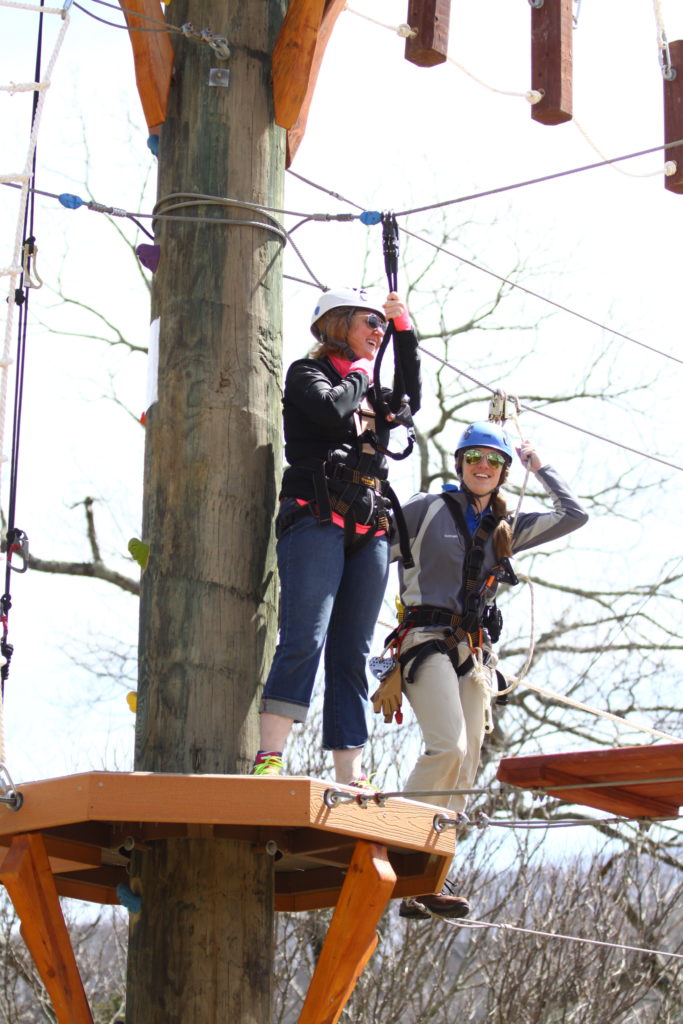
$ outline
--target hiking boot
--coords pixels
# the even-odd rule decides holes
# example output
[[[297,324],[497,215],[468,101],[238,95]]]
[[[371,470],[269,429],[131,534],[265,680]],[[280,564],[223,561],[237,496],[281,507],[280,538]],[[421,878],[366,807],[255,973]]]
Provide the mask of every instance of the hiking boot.
[[[421,895],[402,900],[399,911],[399,917],[411,919],[429,919],[431,915],[428,911],[441,917],[448,918],[463,918],[468,915],[470,908],[469,901],[465,897],[451,895],[443,889],[442,893]],[[416,903],[422,904],[426,909],[419,907]]]
[[[275,754],[267,754],[262,759],[255,761],[250,773],[253,776],[263,776],[274,777],[282,775],[284,770],[284,766],[282,756]]]

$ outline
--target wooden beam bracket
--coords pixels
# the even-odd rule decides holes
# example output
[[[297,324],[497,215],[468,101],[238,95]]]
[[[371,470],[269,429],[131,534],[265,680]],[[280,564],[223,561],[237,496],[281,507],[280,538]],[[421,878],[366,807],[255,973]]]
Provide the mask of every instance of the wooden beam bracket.
[[[0,881],[7,889],[21,923],[21,933],[34,961],[54,1007],[59,1024],[94,1024],[78,969],[62,912],[42,833],[16,834],[0,867]]]

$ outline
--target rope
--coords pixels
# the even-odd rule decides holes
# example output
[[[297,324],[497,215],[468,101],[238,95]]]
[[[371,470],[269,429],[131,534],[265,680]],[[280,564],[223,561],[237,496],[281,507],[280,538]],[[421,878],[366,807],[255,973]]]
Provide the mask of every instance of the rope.
[[[37,138],[45,100],[56,62],[70,21],[67,13],[62,11],[62,24],[43,78],[41,74],[43,19],[43,8],[34,8],[40,14],[37,44],[35,78],[45,86],[34,91],[30,135],[21,191],[12,268],[9,274],[8,310],[3,351],[0,366],[2,370],[0,385],[0,452],[4,447],[4,434],[7,400],[8,375],[14,308],[19,304],[18,340],[10,483],[8,503],[5,591],[0,600],[0,619],[2,626],[0,669],[0,766],[4,767],[5,755],[4,710],[4,691],[13,649],[7,640],[9,611],[11,606],[10,586],[12,548],[18,538],[25,542],[25,535],[15,528],[16,497],[24,366],[30,288],[39,286],[40,279],[32,280],[30,273],[31,262],[37,252],[33,235],[33,195],[29,196],[28,184],[35,179]]]
[[[505,922],[490,922],[478,920],[454,919],[448,919],[434,913],[428,908],[420,904],[418,900],[409,899],[410,904],[415,904],[434,918],[451,927],[459,927],[475,929],[492,928],[540,937],[627,951],[679,959],[683,959],[683,954],[645,947],[569,935],[561,933],[553,933],[524,927]]]
[[[526,681],[525,685],[528,689],[544,697],[561,702],[577,710],[581,710],[621,725],[629,729],[647,734],[676,743],[682,743],[683,739],[640,723],[633,723],[621,717],[588,705]]]
[[[484,273],[509,286],[550,305],[557,309],[626,341],[635,344],[667,359],[683,365],[683,359],[659,349],[602,323],[565,305],[544,296],[518,283],[451,251],[427,238],[404,228],[404,233],[418,241],[461,262],[474,269]],[[364,208],[360,205],[334,191],[328,189],[289,169],[288,173],[299,179],[304,183],[323,192],[340,201],[348,204],[362,211]],[[412,210],[404,211],[396,216],[432,209],[432,207],[423,207]],[[478,198],[477,194],[451,202],[461,202],[471,198]],[[504,191],[508,188],[521,187],[517,185],[511,185],[499,191]],[[641,152],[650,152],[666,147],[655,147],[655,150],[649,150]],[[621,160],[630,158],[625,156],[613,159]],[[520,184],[534,184],[533,180]],[[478,194],[478,195],[494,194],[491,192]],[[601,166],[600,164],[589,165],[593,167]],[[568,174],[575,172],[567,171],[561,173]],[[682,143],[672,143],[668,145],[676,145]],[[642,154],[630,154],[634,156]],[[546,179],[535,179],[539,181]],[[641,451],[636,453],[642,455]],[[682,468],[677,466],[673,468]]]
[[[683,359],[654,347],[615,329],[604,325],[592,318],[530,289],[468,259],[426,238],[403,228],[405,234],[461,262],[494,278],[498,281],[556,308],[598,328],[607,331],[615,336],[644,348],[667,359],[683,365]]]
[[[9,82],[11,83],[6,86],[0,86],[0,92],[7,92],[11,95],[20,92],[26,92],[30,91],[35,92],[43,90],[51,87],[49,82],[38,83],[40,82],[20,83]]]
[[[315,275],[297,245],[292,241],[290,233],[272,215],[270,210],[251,203],[226,197],[173,193],[157,201],[152,215],[153,219],[203,221],[209,223],[220,223],[230,225],[239,225],[264,228],[273,232],[284,244],[288,242],[315,283],[323,290],[324,286]],[[267,218],[266,222],[226,218],[200,218],[184,215],[180,217],[168,212],[198,205],[211,205],[243,208],[256,211]]]
[[[629,779],[613,779],[608,781],[588,782],[576,777],[572,782],[558,784],[529,787],[529,791],[534,795],[551,796],[569,790],[583,789],[588,790],[618,787],[635,787],[643,785],[683,783],[683,775],[664,777]],[[376,797],[386,799],[394,797],[452,796],[454,795],[495,797],[504,795],[502,789],[497,790],[490,788],[462,788],[443,790],[426,790],[418,791],[408,790],[380,792]],[[500,787],[517,791],[521,788],[515,784],[497,780]],[[603,819],[590,819],[590,823]],[[659,820],[650,818],[637,820]]]
[[[6,7],[16,9],[20,9],[32,11],[41,14],[58,14],[65,18],[65,12],[64,8],[54,8],[25,3],[17,0],[0,0],[0,7]]]
[[[396,212],[396,217],[429,211],[462,203],[561,178],[647,155],[672,148],[683,144],[683,139],[667,143],[589,164],[542,176],[468,195],[423,206]]]
[[[583,427],[576,425],[531,406],[520,404],[520,408],[587,435],[637,455],[642,458],[651,460],[676,470],[683,471],[683,466],[647,452],[629,446]],[[421,346],[417,346],[422,353],[439,362],[446,367],[480,387],[494,394],[497,389],[481,381],[455,366],[448,361]]]
[[[449,55],[446,55],[446,61],[468,76],[480,85],[495,93],[525,99],[532,104],[539,103],[543,95],[539,90],[513,91],[497,88],[483,81]],[[397,26],[393,26],[380,21],[351,8],[346,3],[343,9],[356,16],[405,38],[415,38],[418,34],[417,30],[404,23]]]

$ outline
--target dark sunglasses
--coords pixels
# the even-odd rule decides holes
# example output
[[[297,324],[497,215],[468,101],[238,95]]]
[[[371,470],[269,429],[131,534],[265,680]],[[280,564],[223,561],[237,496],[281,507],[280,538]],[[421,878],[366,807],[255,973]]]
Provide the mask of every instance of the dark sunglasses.
[[[387,322],[375,314],[364,315],[366,314],[356,314],[362,317],[370,329],[374,330],[378,329],[385,333],[387,327]]]
[[[469,465],[474,465],[480,463],[485,457],[489,467],[497,469],[503,467],[506,462],[505,456],[495,451],[486,453],[486,455],[477,449],[471,449],[464,452],[464,461]]]

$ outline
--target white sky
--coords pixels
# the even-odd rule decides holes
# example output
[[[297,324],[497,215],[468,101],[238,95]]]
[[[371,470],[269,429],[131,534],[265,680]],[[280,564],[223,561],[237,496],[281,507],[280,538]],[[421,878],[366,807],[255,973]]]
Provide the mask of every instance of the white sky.
[[[339,19],[328,49],[304,139],[292,168],[298,173],[371,209],[405,210],[598,161],[600,157],[573,123],[547,128],[532,121],[526,100],[488,90],[451,65],[419,69],[405,61],[399,35],[346,11]],[[452,215],[484,226],[463,231],[463,253],[504,275],[518,252],[535,268],[531,288],[667,352],[680,354],[681,224],[683,198],[663,189],[661,155],[657,154],[620,165],[638,178],[606,168],[462,205]],[[145,403],[145,360],[91,341],[61,338],[32,323],[29,337],[17,522],[28,534],[36,556],[88,560],[81,508],[70,507],[93,495],[105,559],[134,575],[125,551],[128,538],[139,533],[143,431],[120,407],[100,399],[111,387],[136,414]],[[135,642],[137,602],[104,584],[33,574],[13,577],[10,639],[16,648],[6,693],[7,765],[17,781],[98,767],[129,767],[133,719],[124,703],[125,684],[113,699],[91,708],[92,682],[68,658],[101,634],[124,646]],[[126,35],[74,10],[47,98],[38,147],[38,188],[84,195],[84,176],[98,201],[129,210],[152,210],[154,182],[143,197],[146,176],[153,174]],[[659,145],[663,140],[662,86],[653,3],[644,0],[585,0],[575,35],[575,120],[605,155],[615,156]],[[149,310],[136,265],[102,217],[86,210],[66,211],[53,200],[37,203],[38,270],[49,285],[62,273],[68,295],[102,310],[139,345],[147,342]],[[453,58],[498,89],[522,93],[529,87],[529,9],[526,0],[454,0],[449,46]],[[660,382],[640,403],[650,415],[635,415],[631,407],[597,414],[584,426],[682,464],[679,401],[681,367],[623,341],[613,372],[633,382],[661,370]],[[538,330],[538,359],[522,378],[496,382],[512,394],[535,386],[557,393],[609,342],[605,333],[558,313]],[[316,275],[326,284],[358,282],[362,274],[369,231],[372,274],[382,278],[380,231],[355,224],[307,225],[295,237]],[[580,567],[581,579],[632,577],[643,540],[663,558],[674,526],[656,518],[607,532],[604,521],[591,523],[587,542],[595,554]],[[570,478],[615,473],[642,460],[527,415],[524,425]],[[32,81],[37,17],[0,6],[0,84]],[[30,94],[0,94],[0,174],[16,170],[24,164],[30,117]],[[285,290],[285,361],[306,351],[313,288],[288,283]],[[287,176],[286,207],[309,212],[345,209],[339,203]],[[0,189],[0,268],[11,262],[18,196],[3,185]],[[407,0],[352,0],[353,8],[395,27],[406,19]],[[31,312],[71,331],[94,329],[86,316],[44,311],[55,300],[45,291],[32,295]],[[683,35],[682,4],[663,0],[660,7],[669,40]],[[522,296],[509,304],[512,321],[532,321],[549,310]],[[463,312],[488,283],[485,276],[473,269],[463,274]],[[671,484],[662,497],[675,516],[680,496],[680,473],[664,471]],[[456,363],[478,377],[477,350],[467,341]],[[45,62],[61,23],[57,16],[46,18]],[[430,231],[430,218],[416,214],[406,223],[417,234]],[[398,480],[403,494],[414,490],[415,464]],[[286,273],[306,276],[291,250],[287,252]],[[455,272],[456,261],[444,256],[440,264],[444,279]],[[119,16],[84,0],[101,17]],[[418,310],[418,323],[428,322],[429,310]],[[571,407],[566,418],[576,421],[581,411]],[[487,395],[482,393],[481,417],[487,414]],[[505,355],[510,338],[496,341]]]

